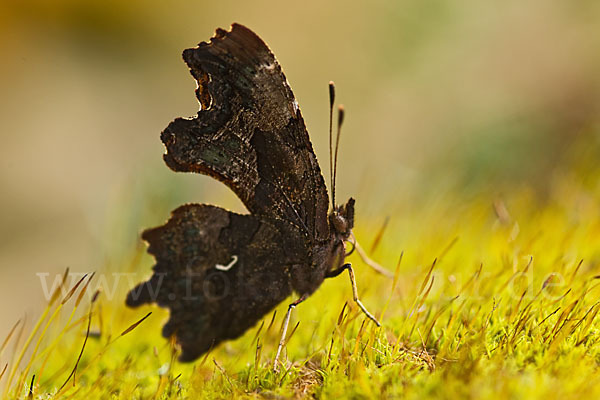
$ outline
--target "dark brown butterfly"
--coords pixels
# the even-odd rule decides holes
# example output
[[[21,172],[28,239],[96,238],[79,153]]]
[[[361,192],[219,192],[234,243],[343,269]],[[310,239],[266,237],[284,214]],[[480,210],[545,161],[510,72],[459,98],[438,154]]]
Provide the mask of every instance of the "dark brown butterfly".
[[[324,279],[348,270],[353,284],[354,299],[369,318],[379,324],[358,300],[352,267],[344,262],[346,241],[351,238],[354,221],[354,199],[335,207],[335,194],[332,186],[332,209],[330,213],[327,190],[297,103],[278,62],[264,42],[248,28],[235,23],[229,32],[219,29],[211,40],[183,52],[183,57],[198,85],[196,93],[201,109],[195,117],[174,119],[160,135],[166,149],[165,162],[174,171],[199,173],[211,176],[227,185],[239,197],[251,214],[240,215],[212,205],[190,204],[177,208],[165,225],[144,231],[143,236],[156,260],[152,277],[131,290],[126,304],[133,307],[152,302],[170,309],[170,318],[162,330],[165,337],[175,336],[181,350],[180,361],[192,361],[217,343],[240,336],[277,305],[295,292],[300,298],[288,308],[275,366],[281,349],[291,310],[320,286]],[[331,110],[333,110],[334,88],[330,83]]]

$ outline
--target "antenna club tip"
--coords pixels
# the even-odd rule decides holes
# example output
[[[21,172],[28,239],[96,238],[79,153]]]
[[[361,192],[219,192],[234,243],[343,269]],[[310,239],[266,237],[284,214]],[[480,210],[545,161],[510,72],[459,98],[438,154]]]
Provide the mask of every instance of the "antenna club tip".
[[[335,99],[335,86],[332,80],[329,83],[329,93],[330,105],[330,109],[332,112]]]
[[[338,110],[338,126],[340,126],[343,124],[345,112],[345,109],[343,105],[339,105]]]

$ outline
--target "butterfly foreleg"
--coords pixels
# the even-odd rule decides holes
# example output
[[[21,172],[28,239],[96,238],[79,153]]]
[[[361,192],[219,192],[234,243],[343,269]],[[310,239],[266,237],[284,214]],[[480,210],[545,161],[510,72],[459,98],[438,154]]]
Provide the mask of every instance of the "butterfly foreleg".
[[[282,332],[277,351],[273,363],[273,371],[276,372],[278,367],[278,360],[285,342],[288,327],[291,315],[292,310],[299,304],[305,300],[308,296],[305,294],[295,301],[288,306],[288,310],[284,319],[282,328]]]
[[[349,276],[351,283],[353,295],[353,300],[359,307],[364,314],[375,323],[378,327],[382,325],[379,322],[366,308],[360,300],[358,296],[358,292],[357,288],[356,281],[353,269],[350,263],[346,263],[341,267],[335,270],[331,271],[327,273],[326,278],[330,278],[335,277],[341,274],[344,270],[348,270]]]
[[[352,253],[355,249],[362,261],[377,272],[391,279],[394,279],[394,274],[373,260],[368,256],[366,252],[358,242],[355,237],[353,232],[351,236],[354,240],[351,243],[353,244]]]

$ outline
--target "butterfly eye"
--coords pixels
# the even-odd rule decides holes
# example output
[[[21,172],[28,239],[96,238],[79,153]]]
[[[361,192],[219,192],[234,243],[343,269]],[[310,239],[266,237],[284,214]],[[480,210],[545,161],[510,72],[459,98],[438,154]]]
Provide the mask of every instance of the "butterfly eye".
[[[342,234],[346,233],[348,229],[348,225],[346,220],[344,217],[337,213],[336,213],[332,215],[332,221],[335,231]]]

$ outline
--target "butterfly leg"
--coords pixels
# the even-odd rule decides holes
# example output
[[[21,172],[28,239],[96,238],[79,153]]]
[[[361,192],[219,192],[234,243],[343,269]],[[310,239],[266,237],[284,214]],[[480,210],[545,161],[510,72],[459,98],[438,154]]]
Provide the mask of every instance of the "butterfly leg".
[[[273,364],[273,371],[276,372],[278,367],[278,360],[283,347],[285,345],[285,341],[292,310],[299,304],[305,300],[308,296],[303,294],[299,299],[290,304],[289,304],[287,313],[286,314],[282,328],[282,333],[276,354]]]
[[[356,251],[363,262],[369,266],[377,272],[389,278],[394,278],[394,274],[389,271],[385,268],[376,262],[369,258],[365,251],[360,245],[352,233],[352,238],[355,240],[351,243],[354,245],[352,251],[356,250]]]
[[[356,281],[353,269],[350,263],[346,263],[341,267],[335,270],[329,272],[326,276],[326,278],[331,278],[340,275],[343,271],[348,270],[349,275],[351,283],[353,295],[353,299],[365,315],[375,323],[378,327],[382,325],[379,322],[366,308],[362,303],[358,297],[358,292],[357,288]]]

